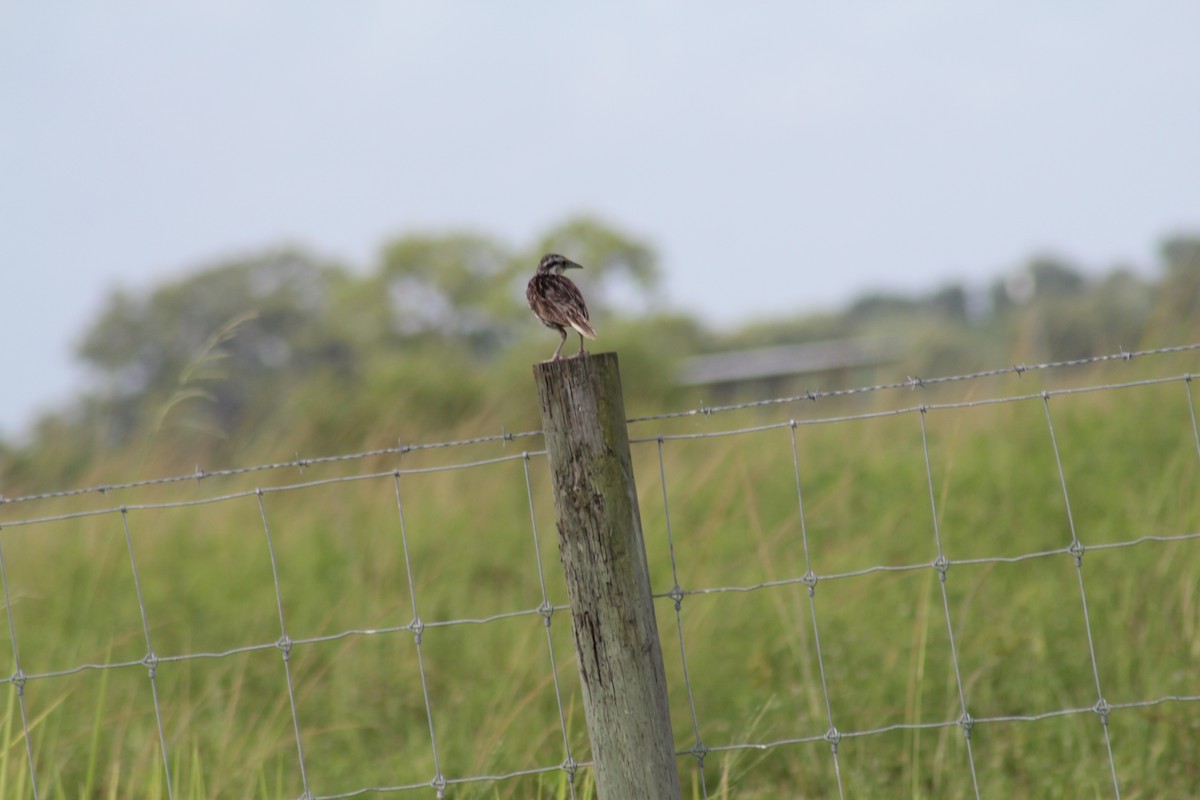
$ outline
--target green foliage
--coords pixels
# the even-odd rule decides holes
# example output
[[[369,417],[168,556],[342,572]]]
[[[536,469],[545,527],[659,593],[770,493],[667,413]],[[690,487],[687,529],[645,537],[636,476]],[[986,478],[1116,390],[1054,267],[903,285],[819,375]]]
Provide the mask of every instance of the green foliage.
[[[22,447],[0,443],[0,479],[6,493],[74,482],[100,460],[126,449],[141,454],[124,475],[107,475],[108,480],[144,477],[150,464],[232,463],[257,452],[269,460],[279,452],[385,446],[405,437],[441,438],[468,418],[482,415],[498,426],[536,425],[529,412],[528,364],[552,350],[553,336],[532,322],[522,292],[532,265],[542,251],[563,250],[587,265],[583,279],[594,318],[602,331],[600,346],[622,353],[632,405],[664,403],[687,395],[673,384],[679,361],[694,353],[851,337],[877,337],[901,343],[908,354],[892,368],[897,375],[948,374],[1000,363],[1065,359],[1195,339],[1200,291],[1200,239],[1180,234],[1162,245],[1163,276],[1157,283],[1122,268],[1096,280],[1061,258],[1037,256],[983,294],[959,284],[948,284],[925,295],[869,294],[839,311],[751,322],[734,332],[713,332],[692,316],[658,312],[660,275],[654,251],[643,241],[596,219],[581,217],[551,228],[531,247],[516,248],[481,233],[466,231],[410,234],[384,245],[377,264],[364,275],[293,249],[228,261],[141,294],[118,291],[81,341],[80,355],[96,376],[98,391],[40,422]]]
[[[377,266],[364,276],[297,250],[282,250],[222,263],[141,294],[118,290],[82,339],[78,353],[96,377],[97,391],[40,423],[25,446],[0,445],[0,485],[9,495],[26,487],[72,481],[99,460],[127,465],[128,474],[110,474],[108,480],[143,478],[152,464],[227,463],[262,448],[263,458],[273,458],[271,447],[342,450],[352,442],[385,447],[401,435],[423,438],[444,433],[487,407],[509,415],[516,395],[525,406],[529,352],[550,352],[554,336],[533,323],[524,298],[524,286],[537,257],[475,232],[406,235],[384,246]],[[658,283],[657,263],[649,245],[593,219],[577,218],[550,230],[539,246],[568,250],[586,262],[592,316],[625,331],[638,323],[616,312],[615,303],[652,307]],[[649,321],[645,332],[659,338],[681,327],[678,317]],[[683,336],[663,340],[677,353],[687,344]],[[519,371],[512,361],[518,343],[524,353]],[[141,455],[133,460],[111,457],[126,449]],[[648,366],[642,376],[666,375]]]
[[[188,400],[173,416],[184,425],[196,425],[220,432],[232,430],[256,395],[328,365],[352,371],[353,349],[331,313],[345,275],[338,269],[291,250],[222,265],[160,288],[141,299],[119,291],[80,343],[80,356],[103,377],[106,422],[113,441],[122,443],[150,419],[166,425],[168,410]]]
[[[707,746],[821,736],[829,726],[821,667],[837,727],[846,734],[884,726],[957,720],[961,710],[938,573],[934,518],[950,567],[945,585],[964,691],[976,719],[1090,707],[1096,699],[1074,559],[1065,553],[1016,563],[966,564],[963,559],[1061,549],[1071,542],[1066,509],[1041,399],[926,414],[936,516],[930,504],[918,411],[834,424],[817,420],[865,409],[850,397],[844,402],[634,425],[634,465],[654,590],[741,587],[794,579],[752,591],[686,595],[678,628],[671,599],[657,601],[677,748],[693,746],[692,703]],[[539,613],[445,628],[432,623],[534,609],[542,603],[540,571],[551,603],[564,604],[545,462],[528,463],[540,546],[533,547],[523,461],[392,478],[391,467],[427,467],[509,455],[526,444],[498,444],[249,475],[38,505],[37,514],[206,497],[345,476],[361,479],[264,494],[288,634],[293,640],[425,621],[421,663],[408,630],[295,644],[288,660],[311,790],[318,796],[378,785],[425,784],[435,774],[421,676],[427,681],[443,773],[460,777],[558,765],[565,757],[550,664],[552,646],[573,757],[589,759],[568,616],[555,612],[549,633]],[[293,798],[302,793],[280,638],[274,577],[257,496],[212,503],[129,510],[127,518],[153,645],[161,659],[155,676],[176,797]],[[1100,678],[1110,704],[1195,692],[1194,663],[1200,656],[1200,552],[1195,541],[1097,549],[1142,535],[1194,532],[1200,524],[1193,488],[1200,475],[1184,383],[1052,398],[1051,407],[1077,534],[1085,544],[1084,577]],[[167,795],[138,607],[121,514],[113,513],[3,529],[3,550],[23,671],[34,674],[90,663],[130,662],[127,667],[29,681],[24,694],[43,797],[163,797]],[[1107,756],[1100,720],[1089,712],[1035,721],[976,725],[971,746],[983,794],[1006,797],[1107,794]],[[838,760],[847,796],[971,797],[962,733],[953,726],[842,739]],[[1195,784],[1195,703],[1114,710],[1108,724],[1124,795],[1185,797]],[[709,753],[703,778],[709,797],[747,799],[838,794],[829,745],[817,742]],[[7,745],[0,769],[4,797],[30,797],[20,711],[10,690],[2,724]],[[565,797],[564,775],[554,773],[452,787],[455,798]],[[662,453],[675,562],[668,544],[656,434],[707,432],[785,420],[793,415],[804,512],[802,536],[790,427],[728,437],[665,441]],[[466,432],[488,431],[494,421],[481,389],[462,407]],[[810,568],[822,577],[815,589],[821,662],[805,585],[794,581]],[[356,401],[369,408],[410,378],[399,373]],[[348,404],[346,424],[356,431],[354,393],[329,384],[329,405]],[[680,759],[687,795],[699,797],[701,777],[692,759]],[[261,645],[261,649],[183,662],[169,656]],[[905,393],[876,399],[879,411],[915,402]],[[1136,362],[1088,378],[1136,377]],[[589,769],[578,775],[577,796],[593,796]],[[686,691],[678,639],[683,634],[692,693]],[[913,570],[850,575],[881,563]],[[400,540],[397,488],[403,509],[408,562]],[[404,420],[376,419],[374,425],[395,430]],[[417,606],[409,597],[410,562]]]
[[[37,425],[26,445],[0,447],[4,494],[145,477],[538,428],[529,361],[548,356],[555,339],[529,317],[522,288],[540,252],[557,249],[578,258],[603,347],[620,352],[627,410],[636,417],[691,404],[674,379],[679,359],[696,352],[856,336],[889,336],[909,343],[900,374],[934,375],[1195,339],[1200,240],[1179,236],[1165,243],[1159,281],[1122,269],[1097,279],[1058,259],[1036,259],[985,296],[953,284],[923,296],[871,295],[840,312],[764,321],[719,334],[688,315],[659,312],[657,261],[648,244],[593,219],[572,219],[523,249],[471,232],[411,235],[389,243],[365,275],[291,250],[230,262],[140,295],[119,292],[83,340],[80,353],[101,379],[100,392]],[[400,484],[419,610],[409,598],[391,469],[468,459],[456,449],[211,481],[149,488],[117,498],[70,498],[41,507],[47,515],[118,503],[155,503],[338,476],[383,473],[376,478],[265,496],[290,637],[426,622],[532,609],[542,603],[522,463],[407,477]],[[816,571],[825,576],[882,564],[930,564],[936,552],[916,415],[837,425],[802,425],[796,432],[810,547],[800,535],[789,428],[740,437],[667,442],[663,457],[682,587],[749,586]],[[157,673],[175,797],[300,795],[290,703],[283,685],[274,581],[255,496],[225,502],[129,513],[152,639],[159,656],[266,645],[223,658],[160,663]],[[24,695],[43,797],[166,797],[138,607],[119,517],[110,515],[0,529],[23,670],[33,673],[122,660],[134,666],[29,682]],[[701,734],[708,745],[821,735],[828,727],[806,588],[796,583],[749,592],[688,595],[680,616]],[[1012,565],[954,566],[946,587],[969,702],[975,716],[1034,713],[1093,704],[1071,559],[1055,557]],[[937,575],[924,569],[823,580],[817,590],[823,659],[839,729],[956,719],[958,697]],[[1174,386],[1069,398],[1053,404],[1078,533],[1086,544],[1197,530],[1195,448],[1183,392]],[[319,793],[429,779],[433,773],[420,671],[409,632],[299,644],[289,656],[311,780]],[[426,628],[423,644],[443,769],[453,777],[560,763],[564,757],[543,618],[536,614],[477,625]],[[1070,532],[1039,404],[928,414],[938,525],[950,559],[1064,547]],[[1200,652],[1200,565],[1192,542],[1087,552],[1086,575],[1101,674],[1112,702],[1195,692],[1187,683]],[[976,728],[972,742],[984,793],[997,796],[1104,793],[1105,756],[1096,721],[1086,715]],[[847,795],[967,796],[962,735],[953,727],[844,739],[839,750]],[[1115,712],[1110,721],[1119,771],[1136,796],[1184,796],[1196,782],[1191,762],[1200,733],[1189,705]],[[836,794],[827,744],[709,754],[704,779],[710,798]],[[655,434],[713,431],[711,420],[691,417],[633,431],[641,504],[656,591],[673,586]],[[589,758],[567,619],[555,614],[550,632],[574,758]],[[679,749],[694,744],[672,604],[663,600],[660,617]],[[20,713],[11,691],[5,712],[0,796],[29,796]],[[550,602],[564,603],[545,473],[535,458],[530,474]],[[562,774],[454,788],[456,797],[566,797]],[[847,398],[845,407],[810,406],[781,413],[835,415],[866,410],[869,399]],[[472,448],[470,458],[491,458],[538,446],[527,440]],[[593,796],[587,769],[580,772],[575,796]],[[700,797],[700,775],[692,766],[684,786]],[[750,412],[728,425],[774,420]]]
[[[377,276],[368,280],[376,303],[386,302],[388,324],[382,329],[409,343],[425,340],[460,342],[476,355],[493,356],[527,330],[529,311],[524,299],[524,285],[543,252],[563,251],[586,264],[590,310],[599,319],[613,312],[607,289],[622,282],[634,287],[634,300],[644,306],[657,286],[659,278],[655,255],[648,245],[590,218],[576,218],[549,231],[532,251],[519,252],[483,235],[466,233],[408,235],[385,246]]]
[[[447,234],[439,236],[422,235],[408,236],[385,247],[377,280],[380,299],[387,302],[390,325],[386,330],[403,339],[426,338],[434,340],[463,341],[482,353],[493,352],[509,339],[520,308],[512,291],[497,291],[498,286],[510,290],[519,276],[519,266],[507,248],[481,235]]]
[[[838,314],[828,313],[814,314],[792,319],[769,319],[752,321],[740,328],[720,337],[709,336],[705,350],[738,349],[849,337],[857,331],[849,313]]]
[[[1200,237],[1177,236],[1166,239],[1161,248],[1166,273],[1159,287],[1158,297],[1152,327],[1156,336],[1165,341],[1182,338],[1193,339],[1200,334]]]

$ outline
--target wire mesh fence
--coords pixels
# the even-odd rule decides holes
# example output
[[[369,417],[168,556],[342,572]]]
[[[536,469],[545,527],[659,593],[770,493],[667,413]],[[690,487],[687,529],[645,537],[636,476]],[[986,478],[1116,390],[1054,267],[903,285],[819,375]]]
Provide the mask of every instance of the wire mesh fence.
[[[1038,781],[1068,778],[1097,796],[1133,796],[1200,783],[1192,757],[1200,740],[1200,502],[1200,440],[1189,364],[1200,344],[774,398],[632,418],[630,427],[681,771],[694,797],[770,797],[788,790],[848,798],[899,785],[910,796],[983,797],[1038,793]],[[339,798],[374,796],[591,796],[591,753],[582,724],[565,596],[555,552],[543,454],[534,430],[6,498],[0,504],[0,572],[12,658],[1,794],[42,799],[139,783],[138,795]]]

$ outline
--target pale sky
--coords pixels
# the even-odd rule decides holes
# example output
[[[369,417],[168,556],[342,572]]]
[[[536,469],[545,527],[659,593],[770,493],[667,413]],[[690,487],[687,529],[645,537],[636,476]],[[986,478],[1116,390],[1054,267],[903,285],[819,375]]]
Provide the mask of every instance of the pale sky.
[[[64,404],[85,385],[73,349],[115,285],[139,290],[227,256],[294,242],[365,269],[384,240],[408,231],[468,227],[521,244],[570,215],[589,211],[649,240],[661,254],[668,302],[722,324],[830,307],[871,289],[929,290],[946,281],[983,282],[1037,252],[1056,252],[1098,271],[1120,261],[1150,267],[1164,234],[1200,228],[1200,4],[1192,0],[1017,2],[698,3],[667,0],[595,3],[219,0],[164,2],[8,2],[0,12],[0,331],[4,347],[0,433],[16,434],[40,409]]]

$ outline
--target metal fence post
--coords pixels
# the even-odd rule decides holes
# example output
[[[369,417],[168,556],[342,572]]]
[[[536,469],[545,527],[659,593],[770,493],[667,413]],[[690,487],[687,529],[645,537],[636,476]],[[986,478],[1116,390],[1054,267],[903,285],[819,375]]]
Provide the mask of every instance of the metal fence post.
[[[570,602],[587,725],[594,761],[599,800],[677,800],[681,796],[662,655],[653,604],[632,467],[616,353],[605,353],[536,364],[534,368],[555,502],[560,553]]]

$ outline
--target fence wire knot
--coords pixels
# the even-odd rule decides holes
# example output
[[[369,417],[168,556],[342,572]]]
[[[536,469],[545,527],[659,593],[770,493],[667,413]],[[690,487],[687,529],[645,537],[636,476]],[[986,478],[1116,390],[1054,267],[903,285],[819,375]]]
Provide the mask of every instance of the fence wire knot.
[[[537,611],[544,619],[546,627],[551,626],[551,618],[554,612],[553,605],[547,600],[543,600],[543,602],[538,606]]]
[[[416,644],[421,644],[422,636],[425,626],[422,620],[418,617],[414,617],[414,619],[409,623],[408,628],[414,635]]]
[[[818,582],[818,577],[810,568],[801,578],[801,583],[807,587],[810,597],[814,596],[815,592],[815,588]]]
[[[1102,724],[1107,726],[1109,713],[1111,712],[1111,707],[1102,696],[1092,708],[1093,711],[1099,715]]]
[[[150,677],[154,678],[156,674],[156,670],[159,663],[159,657],[151,650],[142,658],[141,663],[148,668]]]
[[[1081,565],[1082,559],[1085,549],[1083,545],[1078,540],[1074,540],[1068,549],[1068,553],[1073,556],[1076,562],[1077,566]]]
[[[687,752],[696,758],[700,768],[703,768],[706,756],[709,751],[709,749],[698,739],[695,745],[687,751]]]
[[[826,732],[823,737],[824,740],[829,743],[834,754],[837,754],[839,744],[842,738],[842,734],[832,725]]]
[[[965,738],[970,739],[971,734],[975,721],[968,712],[964,711],[957,721],[957,723],[962,730]]]
[[[931,566],[938,572],[941,581],[945,582],[950,563],[950,562],[940,553]]]
[[[680,611],[682,599],[686,595],[677,582],[666,595],[669,598],[673,600],[676,611]]]
[[[436,790],[439,799],[444,797],[444,794],[447,783],[446,778],[439,772],[430,782],[430,786]]]
[[[23,696],[23,691],[28,679],[26,674],[18,667],[14,674],[10,677],[9,682],[16,687],[19,696]]]
[[[566,758],[560,767],[568,776],[568,782],[573,784],[578,765],[572,755],[568,754]]]
[[[289,659],[293,644],[292,640],[284,633],[275,643],[275,647],[281,651],[285,660]]]

